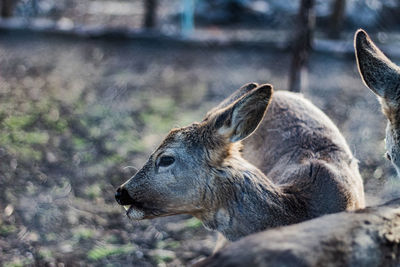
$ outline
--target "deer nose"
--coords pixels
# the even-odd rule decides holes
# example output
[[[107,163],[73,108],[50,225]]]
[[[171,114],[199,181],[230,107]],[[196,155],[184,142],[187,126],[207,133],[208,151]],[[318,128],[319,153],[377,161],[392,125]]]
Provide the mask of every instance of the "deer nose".
[[[115,194],[115,198],[118,203],[118,204],[123,205],[130,205],[134,203],[134,201],[130,196],[128,192],[125,188],[121,187],[119,187],[116,192]]]

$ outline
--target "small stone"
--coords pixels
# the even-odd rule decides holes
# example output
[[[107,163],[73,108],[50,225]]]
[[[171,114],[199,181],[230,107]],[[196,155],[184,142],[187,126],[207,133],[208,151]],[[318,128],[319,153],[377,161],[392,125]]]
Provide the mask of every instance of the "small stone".
[[[7,217],[11,216],[14,210],[14,207],[10,204],[8,205],[7,205],[4,211],[4,212]]]
[[[138,250],[135,252],[135,254],[138,259],[142,259],[144,255],[142,251]]]

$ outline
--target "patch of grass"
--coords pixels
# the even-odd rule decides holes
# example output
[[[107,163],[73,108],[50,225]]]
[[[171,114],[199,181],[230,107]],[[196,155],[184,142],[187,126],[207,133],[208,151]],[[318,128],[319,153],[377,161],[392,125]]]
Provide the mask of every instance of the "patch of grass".
[[[22,147],[18,147],[16,151],[14,151],[14,154],[19,155],[20,155],[20,158],[27,161],[40,161],[42,158],[42,152],[39,151],[34,149],[29,146],[20,146]],[[12,149],[11,151],[13,151]]]
[[[165,248],[172,249],[176,249],[180,247],[182,245],[177,241],[170,241],[169,243],[168,241],[165,247]]]
[[[158,242],[157,243],[156,247],[159,249],[176,249],[180,247],[180,243],[178,241],[172,240],[173,241],[169,240],[166,241],[162,240]]]
[[[164,97],[158,97],[152,98],[150,102],[149,102],[151,110],[157,113],[162,113],[166,115],[169,115],[173,113],[174,112],[176,103],[175,102],[172,98],[163,96]]]
[[[158,265],[159,264],[171,262],[174,258],[175,257],[174,253],[173,253],[169,251],[163,250],[158,250],[160,251],[156,251],[156,252],[152,257]]]
[[[85,192],[87,196],[91,199],[94,199],[100,197],[101,193],[101,188],[99,184],[94,184],[85,188]]]
[[[150,130],[159,133],[163,133],[171,129],[174,125],[174,115],[176,111],[176,104],[174,100],[170,98],[166,97],[154,97],[149,102],[149,107],[145,110],[144,110],[139,114],[139,118],[145,125],[149,127]]]
[[[102,129],[100,127],[94,126],[89,129],[90,135],[91,137],[96,138],[100,137],[102,133]]]
[[[0,236],[1,236],[5,237],[10,235],[15,232],[16,232],[17,228],[13,225],[0,225]]]
[[[7,263],[4,264],[4,267],[23,267],[24,265],[22,261],[18,260],[16,261],[15,261]]]
[[[156,248],[160,249],[164,249],[166,246],[166,242],[163,240],[159,241],[158,241],[156,245]]]
[[[118,243],[119,240],[117,236],[115,235],[108,235],[105,240],[106,240],[107,243],[115,244]]]
[[[102,171],[103,173],[111,168],[113,168],[116,164],[120,164],[125,159],[117,154],[113,154],[113,155],[108,156],[101,159],[94,163],[89,167],[87,169],[87,173],[90,175],[100,175]]]
[[[206,109],[199,109],[195,110],[187,110],[184,112],[179,112],[176,119],[179,123],[179,126],[186,126],[190,124],[203,118],[207,111]]]
[[[0,143],[4,145],[16,144],[37,145],[43,145],[47,143],[49,139],[49,136],[47,132],[42,132],[38,131],[34,132],[27,132],[20,130],[14,130],[16,131],[11,131],[1,136]]]
[[[87,148],[89,144],[88,140],[87,140],[83,138],[75,137],[74,138],[73,136],[72,141],[74,145],[75,149],[80,150],[86,149]]]
[[[105,246],[99,246],[93,249],[88,252],[87,257],[89,260],[96,261],[100,260],[109,256],[127,254],[132,253],[135,249],[132,245],[116,246],[107,245]]]
[[[140,136],[136,133],[131,130],[133,129],[125,129],[127,130],[119,131],[115,136],[115,142],[113,143],[113,147],[117,150],[120,155],[125,156],[130,152],[140,152],[144,150],[145,148]]]
[[[92,151],[84,151],[80,153],[79,152],[80,158],[82,163],[87,163],[92,162],[94,158],[95,158],[91,152]]]
[[[57,240],[57,236],[54,232],[50,232],[50,233],[45,234],[45,240],[49,242]]]
[[[73,234],[73,239],[78,240],[76,241],[88,240],[93,238],[94,236],[94,231],[92,229],[86,228],[80,228],[76,230],[75,230]]]
[[[39,255],[42,259],[46,260],[50,260],[53,259],[53,255],[51,251],[47,249],[43,248],[42,247],[39,251]]]
[[[5,112],[1,113],[0,130],[0,145],[20,161],[34,162],[39,161],[43,158],[43,151],[46,151],[46,147],[51,137],[55,137],[57,141],[57,134],[62,133],[67,130],[68,124],[66,120],[60,117],[59,111],[56,103],[47,98],[37,102],[29,102],[21,104],[13,103],[10,104],[8,110],[14,113]],[[4,109],[4,105],[0,108]]]
[[[11,116],[5,119],[4,122],[5,126],[6,126],[14,130],[19,129],[21,129],[28,126],[32,124],[32,123],[36,118],[35,116],[31,115],[21,115],[19,116]]]
[[[1,133],[0,136],[0,144],[4,146],[6,146],[10,144],[11,142],[10,134],[6,132],[7,133]]]
[[[174,258],[168,255],[155,255],[154,258],[157,263],[158,264],[163,263],[167,263],[172,261],[173,259]]]
[[[49,136],[47,132],[29,132],[17,131],[19,132],[14,132],[12,135],[12,140],[13,138],[14,142],[20,143],[31,144],[35,144],[42,145],[47,143],[49,139]]]
[[[146,148],[145,144],[141,141],[143,140],[138,139],[133,141],[132,140],[131,147],[130,147],[132,152],[143,152]]]
[[[192,229],[196,229],[202,226],[202,222],[196,218],[194,216],[193,218],[186,220],[185,223],[186,228]]]
[[[24,259],[17,259],[10,262],[4,264],[4,267],[18,267],[29,266],[33,264],[33,259],[26,258]]]
[[[12,147],[8,147],[8,148],[11,153],[12,154],[16,155],[21,159],[25,161],[31,161],[29,162],[40,161],[42,158],[42,152],[35,149],[29,146],[10,146]]]
[[[151,130],[156,132],[157,133],[164,133],[172,128],[173,128],[173,122],[174,122],[171,118],[165,117],[160,113],[156,113],[144,112],[139,115],[139,116],[143,123],[148,126]]]
[[[4,133],[0,132],[0,145],[4,146],[10,153],[24,160],[34,161],[38,161],[42,159],[42,154],[41,150],[37,149],[39,146],[43,146],[47,144],[49,140],[49,134],[45,131],[33,131],[29,132],[19,129],[12,129]]]
[[[55,122],[47,122],[48,126],[53,129],[58,133],[62,133],[66,131],[68,128],[68,124],[67,120],[61,118]]]

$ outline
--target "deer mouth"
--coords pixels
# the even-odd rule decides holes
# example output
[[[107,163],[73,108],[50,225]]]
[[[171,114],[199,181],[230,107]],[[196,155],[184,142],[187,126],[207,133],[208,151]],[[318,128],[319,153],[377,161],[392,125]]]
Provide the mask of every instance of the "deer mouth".
[[[162,216],[163,212],[160,210],[154,208],[148,207],[143,204],[139,202],[134,202],[136,203],[130,205],[126,205],[122,206],[124,207],[126,211],[126,215],[132,220],[139,221],[137,220],[150,219],[157,217]]]
[[[140,220],[145,219],[145,211],[142,203],[135,201],[132,199],[131,203],[126,203],[129,205],[123,205],[123,206],[126,211],[126,215],[132,220]]]
[[[132,220],[139,220],[144,219],[145,215],[144,211],[138,207],[132,204],[133,205],[129,205],[131,206],[125,205],[124,207],[126,211],[126,215]]]

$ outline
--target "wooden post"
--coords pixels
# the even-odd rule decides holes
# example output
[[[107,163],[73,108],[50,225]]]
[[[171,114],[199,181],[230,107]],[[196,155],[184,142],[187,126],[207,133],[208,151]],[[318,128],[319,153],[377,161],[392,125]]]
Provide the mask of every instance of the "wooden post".
[[[3,18],[7,18],[12,17],[14,8],[18,0],[1,0],[0,5],[1,3],[1,17]]]
[[[158,1],[156,0],[144,0],[145,10],[145,16],[143,26],[147,29],[153,29],[156,25],[157,11]]]
[[[308,61],[310,51],[312,47],[313,35],[315,25],[314,0],[301,0],[301,2],[298,17],[298,26],[295,34],[295,38],[292,51],[292,60],[290,69],[289,86],[289,91],[299,92],[301,91],[302,83],[302,74],[305,70],[306,65]]]
[[[329,37],[334,39],[338,39],[340,36],[342,30],[345,12],[346,2],[346,0],[334,0],[332,4],[332,11],[330,20],[329,31]]]

